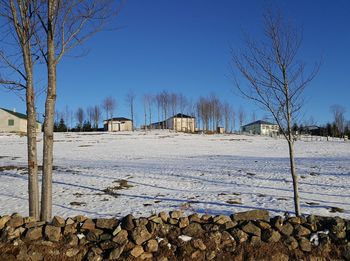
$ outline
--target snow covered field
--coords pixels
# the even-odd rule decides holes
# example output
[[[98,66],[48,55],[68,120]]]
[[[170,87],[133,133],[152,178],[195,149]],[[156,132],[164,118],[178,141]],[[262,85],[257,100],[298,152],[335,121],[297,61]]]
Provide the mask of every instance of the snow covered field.
[[[53,209],[54,215],[69,216],[81,214],[93,217],[104,216],[122,216],[131,213],[137,216],[145,216],[155,212],[181,209],[189,213],[230,214],[234,212],[257,208],[266,208],[274,214],[282,214],[287,211],[293,212],[292,186],[289,171],[289,163],[287,145],[284,140],[265,137],[234,135],[193,135],[166,131],[142,132],[132,133],[59,133],[55,135],[55,159]],[[338,215],[350,219],[350,142],[327,141],[318,141],[306,142],[300,141],[296,143],[297,171],[300,176],[300,187],[302,212],[323,215]],[[27,179],[25,167],[26,161],[26,138],[11,134],[0,134],[0,215],[16,212],[27,216]],[[40,136],[38,144],[41,152],[42,140]],[[12,166],[5,170],[4,166]]]

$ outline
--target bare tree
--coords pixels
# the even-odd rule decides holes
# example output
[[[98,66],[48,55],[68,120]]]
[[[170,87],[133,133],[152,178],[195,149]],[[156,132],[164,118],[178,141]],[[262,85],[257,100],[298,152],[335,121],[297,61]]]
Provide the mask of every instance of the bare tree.
[[[134,131],[134,106],[136,95],[132,90],[129,90],[129,91],[126,96],[126,102],[130,109],[130,113],[132,122],[132,131]]]
[[[6,68],[8,75],[0,74],[0,84],[12,90],[16,91],[25,90],[26,96],[27,120],[27,127],[28,181],[29,207],[29,216],[34,217],[37,221],[39,218],[39,194],[38,171],[37,155],[36,136],[36,129],[37,127],[36,116],[34,78],[34,67],[36,58],[36,52],[33,46],[33,33],[37,25],[37,21],[34,15],[33,15],[37,7],[36,2],[20,0],[16,1],[12,0],[0,0],[0,14],[1,30],[5,30],[2,35],[7,37],[2,38],[1,42],[0,57],[0,63],[2,68]]]
[[[87,119],[90,124],[92,125],[93,121],[93,112],[94,108],[92,106],[88,106],[86,110]]]
[[[229,132],[230,124],[230,120],[232,116],[232,108],[229,103],[225,102],[223,105],[223,112],[224,124],[225,132]]]
[[[240,132],[242,129],[242,127],[245,121],[245,116],[246,118],[245,112],[242,106],[240,106],[239,109],[238,113],[240,128]]]
[[[293,183],[295,214],[298,216],[301,214],[300,209],[298,186],[298,177],[295,170],[294,151],[294,138],[292,132],[292,127],[303,104],[301,97],[304,89],[311,80],[316,76],[319,66],[317,65],[311,72],[306,75],[305,69],[305,65],[296,58],[302,41],[300,29],[290,24],[285,23],[281,14],[274,14],[268,11],[264,16],[264,29],[266,40],[258,43],[249,39],[245,40],[245,48],[238,52],[232,51],[232,63],[246,81],[247,85],[241,85],[236,79],[236,86],[243,96],[253,101],[261,107],[270,112],[273,117],[279,126],[288,144],[290,160],[290,169]]]
[[[35,30],[36,42],[39,46],[47,68],[47,83],[45,107],[44,136],[43,169],[42,195],[41,208],[41,219],[45,221],[50,221],[52,214],[52,178],[53,156],[53,129],[54,115],[56,100],[56,67],[66,53],[82,43],[98,32],[105,28],[107,22],[111,16],[115,14],[115,1],[111,0],[82,0],[76,1],[48,0],[46,1],[38,1],[40,7],[34,16],[40,20],[41,29]],[[45,39],[45,44],[41,39]]]
[[[78,108],[75,115],[77,122],[78,122],[79,130],[82,131],[83,127],[83,125],[85,117],[84,110],[82,108]]]
[[[97,105],[93,107],[92,115],[93,121],[93,128],[97,130],[98,128],[99,123],[101,116],[101,110],[99,106]]]
[[[254,122],[256,121],[256,115],[255,111],[253,111],[251,117],[251,121]]]
[[[106,113],[106,120],[114,118],[113,117],[113,115],[116,108],[116,100],[112,97],[110,96],[105,98],[102,104],[102,106]],[[113,131],[113,125],[111,122],[111,131]]]
[[[332,105],[330,108],[331,113],[333,114],[334,122],[335,125],[339,133],[338,134],[339,136],[343,135],[346,123],[345,117],[344,115],[346,111],[344,107],[340,105],[336,104],[337,105]]]

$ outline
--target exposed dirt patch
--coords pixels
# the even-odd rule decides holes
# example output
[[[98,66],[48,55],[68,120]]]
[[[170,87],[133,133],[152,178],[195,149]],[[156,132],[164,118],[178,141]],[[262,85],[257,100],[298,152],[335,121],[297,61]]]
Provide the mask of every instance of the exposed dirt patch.
[[[231,204],[242,204],[242,200],[240,199],[228,199],[226,202],[226,203]]]
[[[305,202],[307,205],[314,206],[321,205],[319,203],[315,202]]]
[[[84,202],[70,202],[70,205],[73,206],[85,206],[88,204]]]
[[[337,207],[331,207],[329,210],[329,212],[334,213],[343,213],[344,211],[344,209]]]

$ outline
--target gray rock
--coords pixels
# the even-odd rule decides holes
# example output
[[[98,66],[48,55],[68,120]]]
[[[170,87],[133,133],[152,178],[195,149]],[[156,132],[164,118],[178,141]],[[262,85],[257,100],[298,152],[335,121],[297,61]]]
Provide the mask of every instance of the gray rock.
[[[260,237],[261,235],[261,229],[253,224],[252,222],[248,222],[245,226],[242,227],[242,230],[247,233],[252,235]]]
[[[45,230],[45,237],[50,241],[54,242],[58,242],[61,238],[61,228],[59,227],[48,225],[46,225]]]
[[[252,211],[240,212],[233,215],[233,220],[236,221],[240,221],[247,220],[245,221],[260,220],[266,221],[268,222],[270,218],[269,217],[269,212],[266,210],[250,210]]]

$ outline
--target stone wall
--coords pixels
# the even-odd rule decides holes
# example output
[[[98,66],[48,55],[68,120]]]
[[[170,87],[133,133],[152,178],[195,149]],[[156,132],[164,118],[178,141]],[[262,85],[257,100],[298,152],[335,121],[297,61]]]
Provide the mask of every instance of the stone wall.
[[[30,218],[24,218],[16,214],[0,217],[0,260],[163,260],[308,260],[350,260],[350,221],[338,218],[312,216],[302,217],[276,217],[270,218],[268,212],[263,210],[246,211],[229,216],[220,215],[216,216],[193,214],[185,217],[182,212],[176,211],[168,213],[163,212],[146,218],[135,218],[129,215],[120,220],[103,218],[95,219],[80,216],[64,219],[60,217],[54,217],[51,223],[37,222]]]

